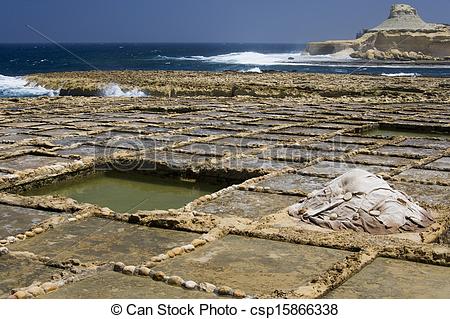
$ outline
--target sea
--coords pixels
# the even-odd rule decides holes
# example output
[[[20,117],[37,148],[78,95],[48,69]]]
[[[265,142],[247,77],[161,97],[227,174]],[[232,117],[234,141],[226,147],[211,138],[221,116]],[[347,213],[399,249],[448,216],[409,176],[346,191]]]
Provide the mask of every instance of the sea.
[[[22,76],[35,73],[102,70],[174,70],[223,72],[227,71],[260,73],[279,72],[300,72],[334,74],[364,74],[391,77],[450,77],[450,65],[417,65],[409,63],[369,63],[365,61],[351,58],[346,52],[330,55],[312,56],[305,52],[305,44],[232,44],[228,43],[204,44],[159,43],[69,44],[0,44],[0,97],[23,97],[54,96],[58,95],[58,90],[49,90],[26,81]],[[106,96],[142,96],[142,91],[124,92],[117,84],[113,83],[103,91]]]

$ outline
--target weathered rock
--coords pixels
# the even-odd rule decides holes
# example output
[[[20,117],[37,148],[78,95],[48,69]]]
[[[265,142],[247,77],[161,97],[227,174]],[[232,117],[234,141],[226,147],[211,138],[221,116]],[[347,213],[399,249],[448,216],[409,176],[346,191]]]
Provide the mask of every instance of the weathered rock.
[[[25,236],[30,238],[35,236],[35,233],[31,231],[27,231],[26,233],[25,231]]]
[[[187,288],[185,289],[190,289],[190,290],[194,289],[198,286],[196,282],[192,281],[185,281],[183,285],[183,287]]]
[[[41,288],[47,293],[57,290],[59,288],[58,284],[57,284],[53,282],[46,282],[41,285]]]
[[[156,266],[157,264],[157,263],[150,261],[145,263],[145,267],[150,268],[152,268]]]
[[[149,268],[145,267],[140,267],[138,270],[138,274],[142,276],[149,276],[151,271]]]
[[[136,269],[136,267],[134,266],[125,266],[122,271],[123,274],[129,275],[133,275]]]
[[[34,297],[31,294],[25,291],[18,291],[13,295],[18,299],[28,299]]]
[[[204,282],[200,283],[199,286],[200,290],[207,292],[209,292],[211,293],[215,291],[217,287],[214,285],[210,283]]]
[[[16,240],[16,237],[12,236],[9,236],[6,238],[7,242],[12,243],[16,242],[17,238]]]
[[[26,238],[27,237],[23,234],[18,234],[16,237],[17,239],[22,240]]]
[[[79,266],[81,263],[81,261],[80,260],[75,258],[76,259],[70,259],[71,264],[75,266]]]
[[[198,247],[206,244],[207,243],[206,240],[202,239],[195,239],[192,241],[192,245],[195,247]]]
[[[354,52],[350,56],[357,58],[384,60],[390,59],[401,60],[428,60],[450,56],[450,29],[447,25],[427,23],[422,20],[418,14],[416,9],[408,5],[402,4],[394,4],[391,9],[389,18],[378,26],[374,28],[367,30],[355,40],[312,42],[307,45],[307,50],[311,55],[322,54],[332,54],[342,51]],[[423,55],[418,54],[421,51]]]
[[[0,247],[0,256],[8,254],[9,252],[8,248],[4,247]]]
[[[237,289],[233,291],[233,296],[234,298],[238,298],[243,299],[241,298],[246,298],[246,293],[244,291]]]
[[[140,216],[135,214],[131,215],[130,215],[128,219],[128,222],[132,224],[139,224],[140,222]]]
[[[184,249],[180,247],[176,247],[171,250],[176,256],[179,255],[180,255],[184,253]]]
[[[165,254],[161,254],[159,255],[151,258],[152,263],[153,262],[160,262],[168,259],[169,257],[169,256]]]
[[[188,253],[189,252],[191,252],[195,250],[195,249],[194,245],[190,244],[186,245],[181,247],[184,251]]]
[[[169,278],[167,282],[169,285],[176,286],[182,286],[184,282],[184,281],[181,277],[177,276],[173,276],[169,277]]]
[[[37,297],[45,294],[45,292],[43,288],[36,286],[34,286],[27,289],[27,292],[35,297]]]
[[[121,262],[118,262],[114,264],[113,270],[117,272],[122,272],[125,266],[125,264]]]
[[[220,286],[222,287],[218,287],[215,291],[219,296],[232,296],[233,294],[233,289],[227,286]]]
[[[165,277],[165,273],[161,271],[159,271],[154,273],[152,279],[156,281],[163,281]]]
[[[40,234],[44,232],[44,229],[40,227],[38,227],[34,229],[33,228],[33,232],[36,234]]]

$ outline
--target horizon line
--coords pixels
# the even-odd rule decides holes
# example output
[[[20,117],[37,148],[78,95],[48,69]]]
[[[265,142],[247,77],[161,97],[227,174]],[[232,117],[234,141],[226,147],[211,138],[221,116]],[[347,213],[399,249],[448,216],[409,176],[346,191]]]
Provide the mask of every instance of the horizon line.
[[[102,41],[89,41],[85,42],[81,41],[69,41],[65,42],[57,42],[63,44],[208,44],[227,45],[231,44],[235,45],[239,45],[254,44],[252,45],[262,44],[267,45],[267,44],[290,45],[303,45],[308,43],[310,41],[302,42],[180,42],[176,41],[170,42],[124,42]],[[40,45],[44,44],[55,45],[54,43],[48,42],[0,42],[0,45],[28,44],[33,45]]]

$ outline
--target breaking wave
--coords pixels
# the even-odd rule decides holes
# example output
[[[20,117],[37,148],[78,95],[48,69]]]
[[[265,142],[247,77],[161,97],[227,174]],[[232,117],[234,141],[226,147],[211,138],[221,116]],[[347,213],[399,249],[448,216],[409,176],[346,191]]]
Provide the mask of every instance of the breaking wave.
[[[392,77],[417,77],[422,75],[418,73],[405,73],[401,72],[399,73],[384,73],[380,74],[383,76]]]
[[[242,73],[263,73],[261,69],[258,67],[253,67],[255,68],[246,69],[239,71]]]
[[[297,65],[303,63],[326,62],[346,62],[354,60],[350,55],[350,51],[343,51],[335,54],[325,55],[311,55],[305,52],[289,53],[282,53],[266,54],[255,52],[237,52],[207,57],[205,56],[195,56],[175,58],[179,60],[196,61],[200,61],[213,63],[232,64],[255,65],[263,66],[278,65]]]
[[[103,88],[101,94],[106,97],[146,97],[147,95],[146,93],[137,89],[135,89],[127,91],[123,91],[118,84],[110,84],[109,85]]]
[[[21,77],[13,77],[0,75],[0,97],[30,97],[49,96],[51,97],[59,95],[59,90],[50,90],[43,87],[30,82]]]

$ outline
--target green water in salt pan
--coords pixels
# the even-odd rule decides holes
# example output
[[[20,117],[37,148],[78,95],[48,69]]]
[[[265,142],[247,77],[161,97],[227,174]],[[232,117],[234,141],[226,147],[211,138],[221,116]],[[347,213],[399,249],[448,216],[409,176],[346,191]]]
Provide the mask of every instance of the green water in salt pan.
[[[394,136],[415,137],[435,137],[446,138],[450,136],[448,135],[443,133],[433,132],[425,132],[409,130],[405,130],[383,129],[374,129],[362,133],[362,135],[367,136],[381,136],[390,137]]]
[[[26,195],[58,195],[72,198],[80,202],[96,204],[103,207],[108,207],[114,211],[123,213],[128,212],[134,212],[138,210],[147,210],[179,208],[199,197],[212,193],[224,187],[224,185],[220,185],[194,181],[188,181],[173,177],[165,177],[129,172],[121,172],[109,171],[107,172],[97,173],[91,176],[58,183],[46,186],[27,192]]]

